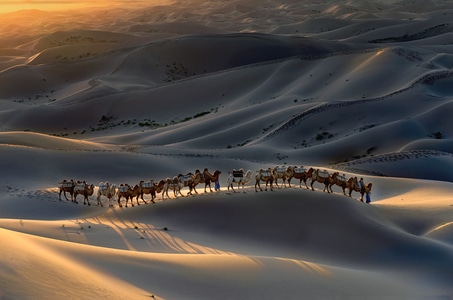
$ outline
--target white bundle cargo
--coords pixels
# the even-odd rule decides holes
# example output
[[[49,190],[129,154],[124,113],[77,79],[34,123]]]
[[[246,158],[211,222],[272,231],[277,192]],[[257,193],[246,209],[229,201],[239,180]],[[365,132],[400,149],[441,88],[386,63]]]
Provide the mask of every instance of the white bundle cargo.
[[[154,182],[155,181],[151,180],[147,182],[142,182],[141,185],[142,188],[149,188],[153,187],[154,183]]]

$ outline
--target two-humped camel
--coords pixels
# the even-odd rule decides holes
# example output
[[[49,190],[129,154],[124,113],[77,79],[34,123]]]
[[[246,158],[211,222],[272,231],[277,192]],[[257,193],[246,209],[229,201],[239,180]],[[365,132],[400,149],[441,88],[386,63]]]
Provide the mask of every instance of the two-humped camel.
[[[138,185],[140,186],[140,196],[142,200],[145,204],[147,204],[146,200],[144,198],[144,194],[150,194],[152,203],[155,203],[154,199],[156,198],[156,193],[159,193],[163,191],[165,182],[162,180],[157,183],[158,184],[154,183],[154,180],[148,180],[150,181],[146,182],[143,180],[141,180]],[[139,205],[138,198],[137,196],[137,205]]]
[[[88,184],[84,181],[81,182],[77,181],[74,187],[74,201],[77,205],[78,204],[77,199],[77,195],[83,195],[84,199],[84,205],[88,204],[89,206],[91,205],[89,201],[88,197],[93,195],[94,193],[94,188],[95,190],[94,184]]]
[[[329,194],[330,192],[329,188],[330,180],[330,175],[328,171],[326,170],[320,170],[318,169],[314,170],[311,168],[312,175],[311,178],[311,188],[314,192],[314,189],[313,184],[316,182],[322,183],[324,184],[324,188],[323,191],[325,192],[326,190]]]
[[[363,198],[364,194],[370,193],[372,188],[372,184],[371,182],[366,185],[365,184],[362,178],[359,182],[356,177],[353,177],[349,178],[346,184],[346,188],[350,189],[349,190],[349,197],[351,197],[353,191],[360,193],[361,196],[359,200],[363,202]]]
[[[198,193],[196,190],[196,185],[204,181],[203,178],[203,174],[197,169],[194,174],[192,173],[188,173],[184,175],[179,173],[178,177],[180,181],[183,185],[183,187],[189,187],[189,191],[186,195],[192,195],[192,191],[194,191],[197,195]]]
[[[261,169],[255,173],[255,190],[257,193],[257,187],[261,190],[259,191],[263,191],[263,189],[261,187],[260,182],[262,181],[266,183],[265,187],[265,191],[267,191],[267,187],[268,185],[270,186],[270,190],[273,191],[273,183],[274,179],[271,168],[267,168],[269,169]]]
[[[332,186],[335,185],[336,185],[342,188],[344,196],[345,195],[346,195],[347,182],[345,174],[339,174],[339,172],[335,172],[330,175],[329,186],[330,192],[333,193]]]
[[[284,186],[286,187],[287,169],[287,167],[285,166],[276,166],[272,169],[272,173],[275,184],[277,187],[278,189]],[[278,179],[282,179],[282,186],[280,187],[278,184]]]
[[[177,175],[172,178],[167,178],[163,181],[165,181],[164,187],[162,193],[162,199],[163,201],[166,193],[168,199],[169,197],[168,192],[170,189],[173,190],[175,199],[177,197],[178,193],[182,196],[184,197],[185,196],[181,193],[182,185],[183,185],[180,181]]]
[[[242,191],[245,192],[244,188],[246,184],[250,182],[251,180],[252,170],[248,170],[244,175],[244,171],[242,168],[239,170],[233,170],[229,175],[227,178],[227,183],[228,191],[229,193],[230,187],[234,193],[236,192],[233,187],[233,183],[237,183],[238,187],[238,192],[241,185],[242,187]]]
[[[112,198],[114,198],[116,194],[117,189],[116,188],[116,184],[114,184],[107,182],[100,182],[98,186],[97,199],[97,205],[99,205],[103,206],[101,199],[101,195],[107,198],[108,199],[109,207],[113,207]]]
[[[59,191],[59,199],[61,202],[61,194],[63,193],[67,201],[69,201],[69,200],[66,195],[66,193],[69,193],[71,197],[71,201],[74,202],[74,189],[75,183],[72,179],[68,181],[65,179],[60,182]]]
[[[128,207],[128,202],[130,198],[130,200],[132,207],[134,206],[133,202],[133,198],[136,197],[137,206],[139,203],[138,199],[141,194],[141,189],[139,185],[137,184],[131,187],[130,185],[126,183],[127,184],[120,184],[117,190],[117,194],[118,202],[119,207],[122,207],[121,200],[123,196],[126,200],[125,207]]]
[[[214,183],[218,181],[219,181],[219,177],[221,173],[221,171],[217,170],[212,174],[209,172],[207,168],[205,168],[203,172],[203,176],[205,185],[205,192],[206,194],[206,189],[209,185],[210,192],[212,192],[211,186],[211,182]]]
[[[291,179],[294,178],[299,180],[299,187],[303,187],[301,186],[302,180],[304,183],[306,188],[309,189],[308,185],[307,184],[307,179],[311,178],[313,170],[313,168],[311,168],[307,170],[305,167],[301,166],[299,167],[296,166],[292,167],[288,167],[286,173],[288,183],[291,188]]]

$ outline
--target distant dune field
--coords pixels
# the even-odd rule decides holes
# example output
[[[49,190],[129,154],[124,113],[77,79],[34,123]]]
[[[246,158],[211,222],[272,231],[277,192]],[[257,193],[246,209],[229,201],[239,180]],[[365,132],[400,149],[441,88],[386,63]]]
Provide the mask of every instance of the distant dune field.
[[[453,100],[453,1],[207,1],[191,0],[153,4],[142,2],[104,7],[49,11],[33,9],[0,14],[0,191],[0,237],[4,241],[0,261],[0,299],[39,298],[50,299],[348,299],[452,299],[453,238],[453,130],[451,119]],[[98,193],[107,182],[119,190],[120,185],[163,180],[207,169],[210,173],[219,170],[220,191],[214,191],[215,181],[198,183],[190,196],[186,185],[179,194],[158,190],[152,205],[150,193],[129,201],[101,196],[97,205]],[[259,171],[279,166],[319,170],[372,183],[370,204],[361,201],[361,194],[332,183],[332,193],[327,193],[322,182],[294,178],[274,179],[271,190],[261,191],[255,183]],[[90,205],[83,205],[83,195],[77,195],[77,205],[59,191],[63,179],[93,184],[93,194],[87,195]],[[227,188],[227,178],[241,168],[251,174],[242,193],[237,183]]]

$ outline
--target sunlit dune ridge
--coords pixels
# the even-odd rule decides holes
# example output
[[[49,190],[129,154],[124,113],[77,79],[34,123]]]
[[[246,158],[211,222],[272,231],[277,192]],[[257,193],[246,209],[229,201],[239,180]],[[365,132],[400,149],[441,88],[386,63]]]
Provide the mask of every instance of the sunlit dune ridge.
[[[170,2],[165,0],[153,0],[149,1],[135,0],[130,0],[126,1],[118,0],[110,1],[104,0],[82,1],[69,0],[51,1],[42,1],[38,0],[34,1],[24,1],[19,0],[15,1],[0,1],[0,14],[5,13],[23,10],[32,10],[32,9],[48,11],[62,11],[70,9],[90,9],[102,7],[122,7],[126,6],[134,7],[146,5],[161,5]]]

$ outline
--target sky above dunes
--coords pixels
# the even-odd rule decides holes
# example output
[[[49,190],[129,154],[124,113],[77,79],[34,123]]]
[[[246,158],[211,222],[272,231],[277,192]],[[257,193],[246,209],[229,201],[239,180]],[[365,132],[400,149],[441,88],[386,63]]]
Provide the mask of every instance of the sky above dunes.
[[[94,0],[88,1],[68,0],[42,1],[38,0],[34,1],[28,1],[12,0],[2,1],[0,0],[0,13],[4,13],[27,9],[31,9],[48,10],[46,11],[73,9],[90,7],[109,6],[122,6],[133,7],[138,6],[143,4],[152,5],[154,4],[159,5],[169,2],[168,0],[151,0],[147,1],[139,0]]]

